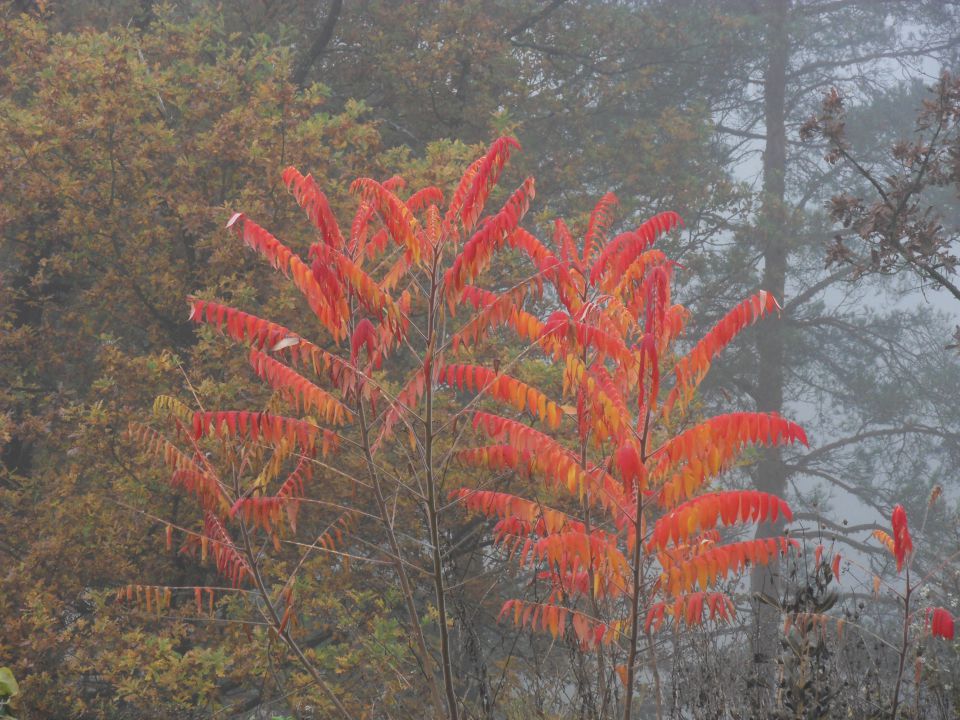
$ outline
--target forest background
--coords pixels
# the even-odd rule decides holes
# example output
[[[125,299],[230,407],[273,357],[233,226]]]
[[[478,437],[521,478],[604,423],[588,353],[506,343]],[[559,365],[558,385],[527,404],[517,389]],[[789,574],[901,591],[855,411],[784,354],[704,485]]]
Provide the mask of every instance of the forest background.
[[[794,535],[849,559],[832,612],[865,621],[880,636],[896,624],[895,599],[872,592],[871,577],[894,577],[893,560],[870,536],[901,502],[915,522],[915,541],[940,579],[930,602],[960,611],[959,565],[937,566],[960,549],[960,428],[959,291],[953,277],[960,153],[957,80],[940,74],[958,67],[960,8],[954,1],[736,0],[709,2],[490,2],[263,1],[235,3],[72,2],[0,4],[0,628],[0,662],[19,679],[22,717],[326,717],[326,700],[299,665],[266,636],[241,623],[229,597],[209,617],[191,618],[192,600],[159,617],[113,599],[129,583],[184,587],[216,584],[215,571],[165,547],[164,523],[187,524],[191,509],[123,434],[130,419],[145,419],[161,393],[231,406],[267,400],[255,391],[242,352],[187,321],[186,296],[217,297],[272,318],[295,318],[299,310],[281,283],[222,228],[235,209],[268,220],[271,233],[305,248],[306,228],[280,177],[287,164],[312,173],[344,219],[355,205],[347,188],[358,175],[450,187],[495,136],[516,135],[523,147],[507,170],[511,181],[535,174],[538,194],[526,224],[544,236],[558,215],[582,230],[597,199],[610,190],[620,198],[616,223],[628,227],[661,210],[679,211],[686,225],[667,245],[682,267],[677,292],[696,320],[696,338],[730,307],[762,287],[784,306],[779,320],[750,329],[717,365],[699,400],[705,410],[745,408],[781,412],[805,424],[811,447],[750,455],[731,481],[788,497],[795,512]],[[893,675],[881,647],[836,637],[816,649],[793,647],[764,626],[754,584],[734,625],[693,635],[670,658],[665,701],[676,715],[695,717],[836,717],[875,713]],[[361,562],[345,571],[325,558],[298,590],[305,614],[323,619],[303,642],[350,706],[373,717],[413,717],[418,710],[400,598]],[[495,620],[503,595],[490,575],[483,587],[451,580],[457,683],[476,717],[591,717],[590,680],[569,671],[577,656]],[[917,717],[950,717],[959,705],[960,678],[955,649],[929,649],[910,711]],[[482,518],[466,518],[445,537],[451,578],[468,577],[492,555]],[[790,661],[803,657],[817,668],[816,699],[789,705]],[[361,522],[339,549],[369,556]],[[511,288],[518,270],[508,262],[494,268],[497,287]],[[777,665],[779,689],[763,683],[767,664]],[[892,218],[882,210],[891,196],[899,208]],[[338,516],[316,516],[320,528]]]

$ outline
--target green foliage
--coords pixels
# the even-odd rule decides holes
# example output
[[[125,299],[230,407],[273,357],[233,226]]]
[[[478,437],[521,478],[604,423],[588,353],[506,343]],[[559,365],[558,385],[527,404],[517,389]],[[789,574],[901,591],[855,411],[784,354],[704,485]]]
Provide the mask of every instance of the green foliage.
[[[280,163],[299,161],[336,189],[340,173],[375,168],[380,138],[357,103],[340,112],[324,112],[325,92],[320,86],[299,94],[287,81],[288,56],[267,42],[248,43],[226,33],[213,15],[183,23],[167,15],[142,32],[125,29],[54,34],[41,19],[0,14],[0,167],[3,282],[0,286],[0,407],[3,473],[0,477],[0,549],[4,570],[0,659],[17,674],[32,717],[107,716],[119,706],[152,718],[237,702],[229,690],[267,662],[263,653],[248,653],[246,636],[220,632],[215,619],[186,623],[178,609],[135,632],[99,595],[145,574],[166,572],[184,586],[203,581],[204,572],[163,551],[163,528],[137,511],[150,504],[175,521],[184,510],[175,496],[129,461],[118,435],[130,416],[148,412],[153,397],[180,385],[184,371],[205,375],[207,343],[198,343],[186,319],[184,297],[217,275],[226,277],[217,290],[229,297],[270,299],[275,294],[270,284],[252,282],[241,249],[218,238],[228,203],[240,203],[276,218],[281,227],[296,216],[279,184]]]
[[[0,667],[0,717],[8,717],[13,718],[11,710],[11,706],[15,699],[19,694],[19,687],[11,670],[7,667]]]

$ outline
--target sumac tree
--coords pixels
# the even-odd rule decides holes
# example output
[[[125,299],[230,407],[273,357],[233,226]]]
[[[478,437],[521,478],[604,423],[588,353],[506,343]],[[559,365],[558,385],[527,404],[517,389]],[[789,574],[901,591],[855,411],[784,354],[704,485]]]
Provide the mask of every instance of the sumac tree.
[[[199,509],[195,526],[167,527],[167,542],[214,559],[218,571],[304,667],[324,693],[330,710],[348,718],[357,712],[296,640],[313,622],[298,610],[297,577],[308,556],[327,552],[331,562],[366,562],[389,567],[402,604],[412,658],[404,670],[416,696],[421,688],[434,716],[458,718],[465,703],[454,671],[444,529],[462,521],[462,508],[497,517],[494,543],[532,565],[551,589],[544,601],[508,600],[502,610],[520,626],[541,628],[596,654],[602,687],[600,715],[607,716],[618,705],[629,719],[643,658],[668,617],[679,627],[731,618],[734,603],[717,586],[751,564],[771,563],[793,543],[786,537],[724,542],[725,527],[791,516],[783,499],[752,491],[704,492],[713,478],[732,466],[747,445],[807,442],[801,427],[772,413],[734,413],[705,419],[688,416],[692,398],[715,356],[744,328],[778,309],[773,296],[761,291],[737,306],[683,356],[675,350],[689,313],[670,299],[674,264],[653,244],[681,223],[678,214],[664,211],[630,231],[609,238],[617,198],[607,194],[596,207],[581,241],[558,219],[551,248],[520,226],[534,194],[534,179],[525,179],[492,214],[483,214],[517,141],[502,137],[468,168],[448,200],[433,186],[405,194],[402,179],[354,181],[358,208],[347,230],[337,223],[327,198],[312,178],[288,167],[282,179],[315,229],[306,260],[245,214],[235,213],[227,227],[290,280],[311,310],[301,331],[208,299],[190,298],[190,317],[249,347],[251,369],[275,394],[258,409],[203,408],[164,398],[157,403],[172,425],[172,440],[138,423],[130,432],[164,460],[172,485],[195,498]],[[530,276],[499,292],[484,288],[480,280],[499,252],[510,250],[532,262]],[[482,362],[484,340],[506,330],[518,335],[522,348],[509,362]],[[164,587],[122,589],[119,596],[160,608],[173,598]],[[327,514],[324,529],[302,544],[289,539],[303,524],[304,507]],[[563,387],[539,387],[522,374],[530,363],[557,368]],[[530,478],[521,495],[494,490],[486,470]],[[464,443],[471,426],[494,444],[468,448]],[[198,586],[189,602],[212,602],[212,590]]]
[[[891,533],[881,530],[875,530],[872,535],[887,548],[895,559],[897,575],[903,578],[902,586],[887,585],[902,608],[902,636],[895,642],[897,654],[897,670],[890,711],[891,719],[896,720],[900,707],[907,661],[916,639],[911,636],[911,626],[917,618],[924,617],[924,630],[932,637],[937,637],[953,641],[955,634],[955,619],[948,609],[929,605],[917,607],[919,591],[935,577],[937,571],[947,566],[953,557],[937,563],[937,567],[918,578],[911,575],[914,557],[914,546],[909,527],[906,510],[899,503],[891,512]],[[923,663],[922,653],[918,648],[915,652],[916,684],[919,685]],[[940,489],[935,487],[928,504],[928,511],[939,497]],[[874,593],[879,591],[881,579],[874,577]]]
[[[747,445],[808,442],[801,427],[772,413],[735,413],[706,418],[687,418],[691,400],[717,354],[744,328],[779,308],[771,294],[761,291],[736,306],[687,353],[678,357],[674,347],[688,318],[686,309],[671,300],[671,277],[678,266],[653,246],[658,238],[680,224],[675,212],[660,213],[633,230],[606,239],[615,197],[608,195],[595,207],[582,242],[576,242],[563,220],[556,221],[553,251],[521,229],[509,241],[529,255],[539,270],[535,282],[549,282],[561,306],[544,321],[516,311],[506,295],[497,297],[451,282],[446,289],[453,305],[467,294],[481,312],[464,333],[474,342],[494,323],[508,324],[548,358],[563,365],[563,394],[573,402],[565,423],[556,403],[537,391],[476,366],[447,366],[438,379],[458,388],[492,396],[525,409],[536,423],[481,411],[473,414],[473,428],[494,443],[457,452],[463,464],[532,475],[543,480],[542,492],[532,497],[466,487],[452,493],[466,508],[497,518],[494,541],[549,585],[545,599],[508,599],[501,611],[518,625],[550,632],[555,639],[568,634],[583,649],[597,652],[599,674],[613,669],[623,685],[622,717],[631,718],[635,681],[643,654],[649,658],[659,704],[659,683],[652,636],[670,618],[677,627],[730,619],[735,609],[732,601],[717,584],[753,565],[769,564],[796,542],[782,536],[724,543],[721,528],[792,517],[784,500],[759,491],[705,491],[715,477],[733,465]],[[598,716],[608,717],[619,694],[601,677]],[[668,393],[660,388],[672,379]]]

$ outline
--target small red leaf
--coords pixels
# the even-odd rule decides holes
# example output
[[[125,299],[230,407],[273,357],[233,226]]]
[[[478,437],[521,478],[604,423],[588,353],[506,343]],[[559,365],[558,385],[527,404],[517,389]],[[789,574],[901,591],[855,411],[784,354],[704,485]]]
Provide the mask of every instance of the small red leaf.
[[[366,347],[368,362],[373,358],[376,348],[376,332],[374,327],[368,319],[364,318],[357,325],[353,333],[351,340],[351,362],[356,365],[360,349],[363,345]]]
[[[930,626],[931,634],[935,637],[940,637],[949,640],[953,640],[955,636],[955,622],[953,617],[950,612],[943,608],[937,607],[928,610],[928,622]]]
[[[901,571],[906,560],[913,550],[912,540],[909,532],[906,512],[902,505],[898,504],[894,509],[892,515],[892,523],[894,547],[894,553],[897,563],[897,572]]]

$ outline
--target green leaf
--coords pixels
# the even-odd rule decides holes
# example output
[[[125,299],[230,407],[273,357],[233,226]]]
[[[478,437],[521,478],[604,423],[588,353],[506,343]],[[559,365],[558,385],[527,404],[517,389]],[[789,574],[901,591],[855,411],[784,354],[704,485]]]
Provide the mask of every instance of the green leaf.
[[[0,698],[12,697],[19,694],[19,688],[11,670],[7,666],[0,668]]]

